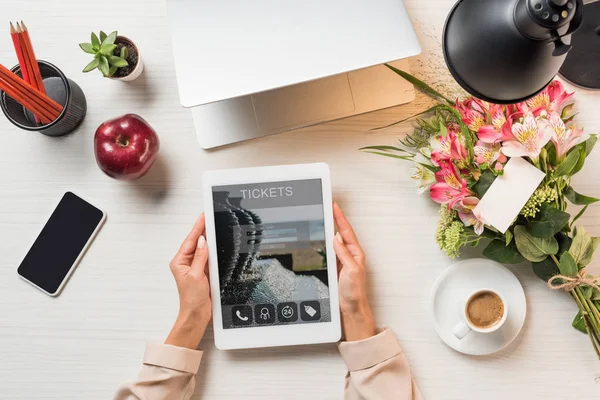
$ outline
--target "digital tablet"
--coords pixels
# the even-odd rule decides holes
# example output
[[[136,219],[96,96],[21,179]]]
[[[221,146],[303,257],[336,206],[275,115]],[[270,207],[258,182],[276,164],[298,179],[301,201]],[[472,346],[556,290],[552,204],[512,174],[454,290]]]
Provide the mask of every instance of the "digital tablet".
[[[231,349],[322,343],[339,341],[341,334],[336,259],[333,247],[334,230],[331,187],[329,167],[323,163],[226,170],[207,171],[203,177],[207,243],[209,247],[209,261],[215,342],[217,349]]]

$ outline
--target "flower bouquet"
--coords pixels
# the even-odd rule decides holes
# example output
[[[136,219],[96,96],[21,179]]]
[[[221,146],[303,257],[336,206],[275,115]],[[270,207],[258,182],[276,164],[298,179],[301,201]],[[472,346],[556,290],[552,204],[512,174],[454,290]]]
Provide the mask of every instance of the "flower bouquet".
[[[580,171],[597,140],[596,136],[587,134],[575,125],[571,92],[567,93],[559,81],[554,81],[538,95],[522,103],[507,105],[491,104],[472,97],[461,100],[451,101],[423,82],[401,70],[388,66],[392,70],[438,101],[436,105],[418,115],[433,114],[428,118],[419,118],[414,132],[400,140],[399,146],[371,146],[360,149],[378,155],[409,161],[414,165],[412,178],[416,180],[420,192],[428,191],[431,199],[441,205],[438,226],[435,236],[437,244],[450,258],[458,257],[462,247],[484,244],[483,256],[505,264],[515,264],[526,260],[531,262],[536,275],[548,283],[550,288],[569,292],[579,309],[572,326],[588,335],[596,353],[600,359],[600,278],[589,275],[585,270],[600,242],[600,238],[590,236],[584,229],[574,225],[590,205],[600,200],[577,193],[571,186],[571,177]],[[511,157],[521,157],[544,173],[545,177],[506,232],[502,233],[491,226],[474,210],[494,180],[503,173],[504,166]],[[566,212],[567,202],[584,207],[573,217]],[[406,121],[402,120],[383,128]]]

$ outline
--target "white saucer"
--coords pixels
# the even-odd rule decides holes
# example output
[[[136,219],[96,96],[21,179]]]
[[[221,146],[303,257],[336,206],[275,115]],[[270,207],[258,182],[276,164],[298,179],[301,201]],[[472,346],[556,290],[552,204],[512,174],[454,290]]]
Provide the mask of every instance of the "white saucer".
[[[472,355],[487,355],[501,350],[510,344],[517,336],[523,327],[526,315],[526,300],[524,291],[520,283],[513,273],[499,263],[485,259],[470,259],[458,262],[445,270],[438,278],[433,286],[432,297],[432,310],[435,330],[440,337],[448,346],[461,353]],[[487,288],[498,291],[504,297],[507,304],[508,314],[505,324],[495,332],[485,334],[471,331],[461,341],[453,333],[454,328],[463,318],[464,305],[467,297],[475,291],[483,288]]]

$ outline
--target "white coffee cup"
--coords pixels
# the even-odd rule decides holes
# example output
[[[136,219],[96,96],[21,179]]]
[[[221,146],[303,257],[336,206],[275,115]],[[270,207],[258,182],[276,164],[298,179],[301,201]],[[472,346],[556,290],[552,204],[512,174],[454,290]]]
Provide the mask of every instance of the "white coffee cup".
[[[502,295],[495,290],[484,288],[485,289],[480,289],[470,294],[464,303],[462,319],[455,327],[453,331],[454,335],[459,339],[463,339],[469,332],[473,331],[481,333],[491,333],[501,328],[506,321],[508,313],[507,303]],[[491,326],[485,327],[480,327],[473,324],[470,320],[467,314],[469,305],[473,299],[485,292],[492,293],[500,299],[503,305],[503,314],[500,320]]]

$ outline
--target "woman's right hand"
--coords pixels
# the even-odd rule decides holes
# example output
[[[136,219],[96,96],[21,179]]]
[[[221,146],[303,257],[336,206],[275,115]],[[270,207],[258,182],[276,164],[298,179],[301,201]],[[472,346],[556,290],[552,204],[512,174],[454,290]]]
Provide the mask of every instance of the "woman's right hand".
[[[355,341],[368,338],[377,334],[373,315],[368,301],[367,294],[365,263],[365,257],[362,249],[350,224],[339,206],[334,201],[333,208],[334,219],[338,227],[338,232],[335,237],[334,247],[338,260],[338,277],[339,295],[342,324],[346,341]]]

